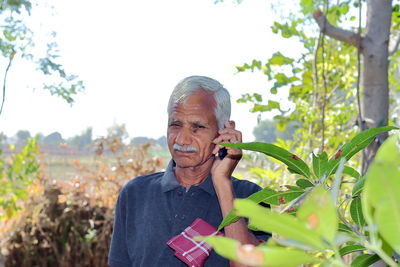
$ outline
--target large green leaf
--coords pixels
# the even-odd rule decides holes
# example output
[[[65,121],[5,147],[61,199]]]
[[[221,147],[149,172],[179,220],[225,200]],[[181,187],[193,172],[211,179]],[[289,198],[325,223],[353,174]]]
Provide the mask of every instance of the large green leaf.
[[[355,197],[352,201],[350,207],[350,213],[351,217],[356,224],[360,226],[364,226],[366,223],[363,214],[362,209],[361,198],[359,197]]]
[[[254,247],[255,246],[247,245],[241,246],[238,241],[223,237],[202,237],[201,240],[204,240],[213,247],[216,252],[222,256],[231,260],[237,261],[246,265],[247,266],[257,266],[274,267],[278,266],[283,267],[291,267],[307,264],[316,263],[320,261],[318,258],[312,256],[301,250],[274,246],[271,245]]]
[[[198,236],[194,238],[194,239],[198,241],[203,241],[207,242],[210,246],[212,246],[217,253],[226,258],[236,261],[238,260],[237,255],[237,248],[239,247],[240,243],[239,241],[224,237],[214,236],[210,236],[206,237],[202,236]]]
[[[278,205],[282,202],[287,203],[292,200],[298,197],[305,192],[301,189],[295,189],[281,192],[277,192],[269,188],[265,188],[251,195],[247,199],[251,200],[256,203],[262,202],[273,205]],[[236,221],[241,217],[236,215],[234,209],[228,213],[220,224],[217,230],[220,230],[226,226]]]
[[[272,196],[276,195],[276,193],[273,189],[265,188],[251,195],[246,199],[248,199],[254,201],[255,203],[259,203],[265,200],[270,199],[272,199],[270,203],[275,205],[279,205],[279,201],[274,201],[275,198]],[[222,229],[226,226],[239,220],[240,216],[237,216],[234,209],[233,209],[226,215],[220,224],[218,228],[218,231]]]
[[[352,195],[355,196],[361,193],[362,190],[364,186],[365,182],[365,176],[362,177],[362,178],[357,181],[352,190]]]
[[[268,59],[269,64],[274,65],[280,66],[283,65],[288,65],[292,64],[294,60],[291,58],[285,56],[280,52],[275,52],[269,60]]]
[[[355,244],[356,245],[352,245],[346,246],[344,247],[339,250],[339,254],[342,256],[358,251],[361,251],[367,249],[363,246],[359,245]]]
[[[351,265],[353,267],[366,267],[376,262],[380,259],[378,255],[374,254],[364,254],[357,256],[353,261]]]
[[[249,223],[265,232],[269,232],[278,234],[285,238],[292,239],[317,249],[323,249],[325,246],[318,234],[307,226],[304,222],[291,215],[284,213],[280,214],[273,212],[266,208],[264,208],[247,199],[237,199],[235,202],[235,207],[238,215],[249,218]]]
[[[380,234],[387,243],[398,253],[400,253],[400,165],[400,134],[389,137],[380,148],[377,153],[375,158],[366,175],[366,179],[362,196],[362,203],[364,215],[368,224],[376,224]]]
[[[325,172],[327,167],[328,159],[327,153],[325,151],[317,156],[314,155],[314,153],[312,154],[313,162],[313,171],[317,178],[321,178]]]
[[[338,231],[346,233],[348,233],[352,234],[353,232],[353,231],[350,227],[345,224],[341,223],[339,223],[338,227]]]
[[[297,156],[282,148],[274,145],[273,144],[257,142],[253,142],[251,143],[219,143],[223,146],[236,148],[254,151],[261,152],[278,160],[282,162],[288,166],[288,170],[294,173],[299,174],[307,178],[310,178],[310,171],[306,163]]]
[[[344,174],[350,175],[352,177],[356,178],[357,180],[360,179],[361,176],[358,171],[353,168],[348,166],[344,166],[343,173]]]
[[[313,187],[314,185],[310,180],[306,179],[299,179],[295,182],[297,183],[295,184],[304,189],[305,189],[309,187]]]
[[[341,158],[348,160],[355,154],[366,147],[374,140],[375,136],[383,132],[388,131],[399,128],[392,126],[384,126],[386,127],[375,128],[369,129],[362,132],[353,138],[350,142],[346,144],[341,148],[329,159],[326,174],[327,178],[328,177],[335,172],[339,164]]]
[[[301,220],[305,222],[308,229],[310,229],[319,235],[332,244],[334,243],[335,236],[337,232],[338,224],[338,220],[335,207],[329,192],[325,190],[322,186],[318,186],[308,195],[301,206],[297,212],[297,217]]]

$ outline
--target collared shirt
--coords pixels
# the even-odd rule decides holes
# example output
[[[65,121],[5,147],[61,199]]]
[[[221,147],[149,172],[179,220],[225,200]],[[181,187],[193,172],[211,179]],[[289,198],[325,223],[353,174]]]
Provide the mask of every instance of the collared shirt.
[[[217,196],[210,175],[199,185],[190,187],[188,191],[177,182],[173,169],[175,163],[171,161],[166,171],[138,177],[130,181],[120,192],[116,206],[114,227],[108,262],[111,267],[151,267],[155,266],[172,267],[187,266],[174,255],[174,251],[166,244],[169,239],[180,233],[193,222],[196,218],[200,218],[217,228],[222,220],[222,216]],[[248,181],[232,178],[234,193],[237,198],[244,198],[260,190],[259,186]],[[213,251],[207,260],[205,266],[217,267],[229,266],[229,262]],[[265,240],[269,235],[261,234],[256,237]]]

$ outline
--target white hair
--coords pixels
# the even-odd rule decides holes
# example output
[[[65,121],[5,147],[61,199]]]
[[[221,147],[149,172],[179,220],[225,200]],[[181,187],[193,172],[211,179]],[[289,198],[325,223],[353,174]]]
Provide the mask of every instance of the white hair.
[[[185,78],[178,83],[174,89],[170,97],[168,105],[168,115],[171,112],[175,104],[179,103],[183,103],[192,95],[197,91],[202,89],[213,93],[213,95],[216,105],[214,112],[218,125],[219,130],[224,128],[224,123],[230,119],[231,111],[230,93],[223,86],[223,85],[216,80],[205,76],[190,76]]]

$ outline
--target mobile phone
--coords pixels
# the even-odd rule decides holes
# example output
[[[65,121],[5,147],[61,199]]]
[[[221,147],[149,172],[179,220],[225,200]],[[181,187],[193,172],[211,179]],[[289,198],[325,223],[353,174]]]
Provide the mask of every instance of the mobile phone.
[[[224,146],[223,148],[219,149],[218,154],[218,156],[221,160],[224,159],[224,158],[227,154],[227,150]]]

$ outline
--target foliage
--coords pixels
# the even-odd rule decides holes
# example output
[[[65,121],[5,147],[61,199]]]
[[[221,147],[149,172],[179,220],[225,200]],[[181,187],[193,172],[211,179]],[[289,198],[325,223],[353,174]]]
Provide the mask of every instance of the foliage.
[[[323,0],[310,1],[300,0],[290,2],[289,6],[285,1],[276,1],[270,5],[280,15],[280,20],[272,23],[271,30],[278,38],[282,38],[299,52],[297,54],[280,49],[274,53],[266,60],[254,59],[247,63],[237,66],[237,72],[254,71],[259,71],[265,74],[271,83],[271,87],[268,99],[259,94],[249,92],[243,95],[237,102],[243,102],[252,103],[251,112],[261,113],[266,112],[273,114],[278,126],[283,128],[291,122],[298,123],[303,126],[297,129],[293,142],[286,142],[287,148],[301,156],[305,156],[311,153],[319,145],[319,152],[325,151],[330,153],[341,143],[353,137],[356,133],[357,117],[357,49],[347,44],[324,36],[320,31],[312,15],[315,10],[323,8],[328,20],[332,25],[356,31],[358,26],[358,0],[327,1]],[[398,92],[398,69],[397,65],[399,53],[394,53],[390,59],[389,82],[392,89]],[[398,39],[399,21],[399,4],[393,4],[392,29],[394,40]],[[295,108],[289,111],[278,102],[274,101],[274,94],[288,93],[290,101],[294,104]],[[337,137],[326,140],[325,136],[333,136]],[[396,108],[395,100],[393,101],[392,110]]]
[[[21,151],[13,154],[7,159],[2,155],[2,151],[0,148],[0,219],[8,219],[15,215],[20,208],[20,201],[26,199],[28,194],[27,189],[39,175],[39,170],[40,166],[37,157],[39,152],[35,137],[27,140],[27,143]],[[11,146],[11,150],[13,150],[13,146]]]
[[[391,136],[380,149],[375,160],[364,178],[354,170],[344,165],[352,156],[367,146],[380,133],[398,128],[389,126],[366,130],[341,147],[329,157],[325,152],[318,155],[313,155],[312,167],[310,167],[296,155],[270,144],[260,143],[251,143],[221,144],[227,146],[261,152],[282,162],[297,175],[297,182],[289,190],[278,192],[267,187],[245,199],[235,201],[235,209],[230,212],[220,224],[219,230],[242,217],[249,218],[249,228],[274,233],[274,238],[257,247],[241,246],[235,241],[218,237],[209,237],[205,238],[221,255],[251,266],[295,266],[317,262],[337,266],[346,266],[342,258],[346,254],[362,251],[354,260],[351,266],[367,266],[381,259],[391,266],[397,266],[393,258],[395,254],[400,252],[400,234],[398,226],[400,222],[400,185],[399,181],[400,143],[400,134]],[[269,204],[274,208],[270,210],[256,204],[261,202]]]
[[[75,147],[79,149],[83,149],[91,145],[92,141],[93,130],[92,127],[87,127],[80,135],[76,135],[68,139],[66,142],[69,145]]]
[[[161,160],[157,158],[152,158],[147,151],[149,147],[148,143],[134,148],[124,145],[119,136],[110,135],[96,140],[96,166],[91,168],[77,161],[73,163],[79,170],[81,174],[72,180],[56,181],[49,177],[38,179],[27,189],[29,193],[22,210],[12,219],[2,221],[0,225],[0,244],[6,259],[6,266],[66,266],[107,266],[107,259],[114,217],[114,207],[120,188],[133,177],[161,170]]]
[[[0,19],[1,23],[0,46],[0,53],[3,58],[7,59],[9,65],[4,74],[6,79],[8,70],[12,62],[16,57],[33,62],[37,68],[43,75],[52,77],[52,82],[47,82],[43,84],[43,88],[49,91],[53,95],[60,97],[70,104],[74,102],[74,95],[84,90],[84,86],[82,81],[78,79],[78,75],[68,74],[59,61],[59,52],[57,47],[57,43],[53,41],[57,35],[53,32],[47,36],[48,42],[42,50],[42,44],[35,42],[35,34],[28,25],[29,16],[34,15],[36,9],[45,8],[44,4],[33,0],[0,0]],[[5,83],[3,89],[5,91]]]

